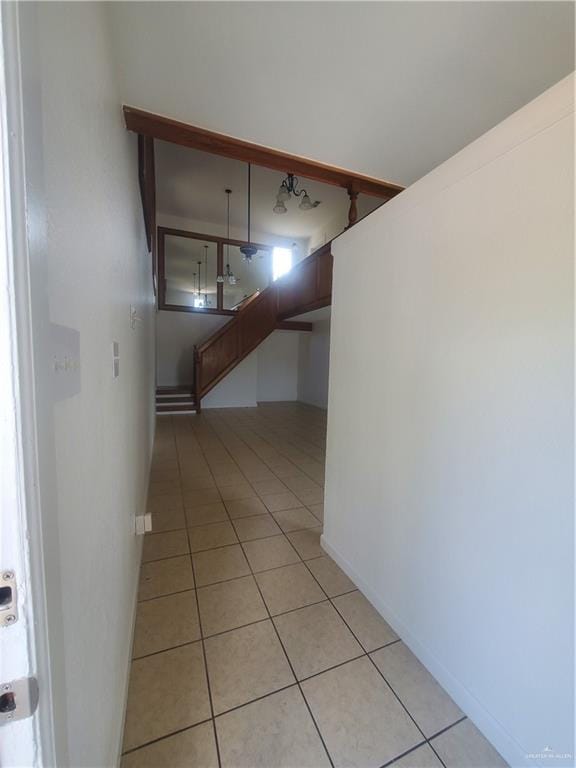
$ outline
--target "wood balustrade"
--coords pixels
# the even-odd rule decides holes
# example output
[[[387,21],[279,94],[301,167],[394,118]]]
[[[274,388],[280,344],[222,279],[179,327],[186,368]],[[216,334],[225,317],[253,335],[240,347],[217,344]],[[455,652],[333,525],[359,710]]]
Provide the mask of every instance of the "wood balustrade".
[[[329,305],[331,301],[332,279],[332,258],[330,242],[294,266],[291,271],[255,296],[240,309],[234,317],[201,345],[194,348],[194,385],[196,409],[200,410],[201,399],[287,318]]]

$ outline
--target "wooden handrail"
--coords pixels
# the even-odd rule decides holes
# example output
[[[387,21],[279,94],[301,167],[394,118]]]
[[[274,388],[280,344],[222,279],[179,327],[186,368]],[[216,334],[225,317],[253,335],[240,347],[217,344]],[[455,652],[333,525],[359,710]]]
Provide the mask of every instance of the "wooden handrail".
[[[233,318],[213,334],[202,344],[194,348],[194,384],[196,407],[200,411],[201,399],[268,336],[286,318],[329,305],[331,301],[332,275],[332,263],[331,244],[328,243],[294,266],[291,272],[279,279],[257,294],[249,297]]]

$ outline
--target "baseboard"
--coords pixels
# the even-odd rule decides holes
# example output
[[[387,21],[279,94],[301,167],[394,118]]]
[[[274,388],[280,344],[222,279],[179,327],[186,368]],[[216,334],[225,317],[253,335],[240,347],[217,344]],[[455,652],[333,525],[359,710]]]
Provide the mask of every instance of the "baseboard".
[[[321,537],[321,546],[335,561],[417,657],[455,701],[462,710],[513,768],[542,766],[542,763],[533,758],[528,758],[525,752],[492,715],[484,707],[468,689],[457,680],[417,638],[404,623],[390,608],[364,581],[345,558],[331,545],[324,534]]]

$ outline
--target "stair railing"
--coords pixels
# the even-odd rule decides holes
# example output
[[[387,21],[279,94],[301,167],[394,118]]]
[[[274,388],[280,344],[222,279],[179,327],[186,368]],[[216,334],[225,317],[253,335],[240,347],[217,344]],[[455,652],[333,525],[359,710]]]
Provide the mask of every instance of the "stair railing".
[[[280,321],[330,304],[332,285],[332,258],[330,242],[294,266],[290,272],[247,301],[232,319],[218,330],[202,344],[194,347],[194,389],[196,409],[199,413],[202,398],[267,337],[277,326]]]

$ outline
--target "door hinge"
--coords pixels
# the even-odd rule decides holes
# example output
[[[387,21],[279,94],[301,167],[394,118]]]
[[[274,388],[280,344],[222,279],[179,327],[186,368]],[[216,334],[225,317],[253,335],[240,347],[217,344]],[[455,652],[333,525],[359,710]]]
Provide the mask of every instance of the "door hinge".
[[[13,571],[5,571],[1,573],[0,582],[0,627],[9,626],[16,623],[18,619],[16,579]]]
[[[33,677],[28,677],[19,679],[6,683],[0,684],[0,726],[9,724],[15,721],[25,719],[32,716],[36,710],[38,703],[39,692],[37,680]]]

